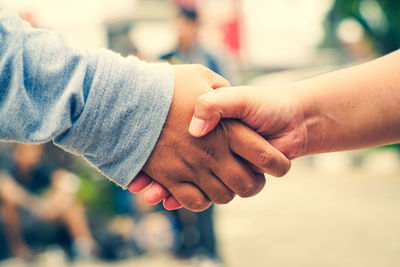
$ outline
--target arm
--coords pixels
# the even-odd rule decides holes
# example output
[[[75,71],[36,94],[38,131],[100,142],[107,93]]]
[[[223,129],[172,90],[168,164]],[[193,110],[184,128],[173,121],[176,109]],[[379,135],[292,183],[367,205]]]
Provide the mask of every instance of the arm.
[[[265,183],[265,177],[254,171],[247,162],[238,158],[236,154],[256,165],[281,175],[289,169],[290,163],[283,155],[250,129],[237,123],[228,122],[215,133],[201,140],[193,139],[186,131],[196,98],[201,94],[220,86],[227,86],[226,80],[205,68],[189,66],[174,67],[164,64],[150,64],[142,62],[135,58],[123,58],[116,54],[108,51],[93,52],[81,50],[66,45],[64,40],[55,34],[44,30],[35,30],[26,25],[15,15],[0,13],[0,140],[35,143],[51,140],[66,150],[82,156],[115,182],[125,189],[142,169],[175,196],[179,203],[192,210],[202,210],[208,207],[211,201],[222,203],[229,202],[235,195],[252,196],[261,190]],[[259,155],[270,154],[271,159],[260,161]]]
[[[21,186],[7,173],[1,171],[0,176],[0,197],[6,202],[14,206],[19,208],[23,208],[32,212],[41,200],[39,198],[31,194],[27,191]]]
[[[0,212],[4,221],[4,225],[6,241],[13,256],[19,257],[27,259],[31,257],[29,249],[25,243],[21,230],[20,225],[20,219],[18,209],[21,207],[25,207],[21,204],[28,203],[32,203],[31,205],[35,205],[33,203],[37,203],[36,198],[30,198],[29,194],[24,190],[17,185],[8,174],[1,172],[0,175]]]
[[[67,151],[83,156],[103,173],[122,187],[126,187],[141,169],[150,155],[157,141],[168,113],[172,98],[174,86],[174,76],[172,68],[166,64],[150,64],[142,62],[135,58],[123,58],[116,54],[106,50],[88,51],[69,46],[64,39],[57,34],[44,30],[33,29],[12,13],[0,12],[0,140],[30,143],[39,143],[52,140]]]
[[[400,141],[400,51],[359,66],[348,68],[298,83],[296,87],[301,89],[296,94],[302,103],[304,115],[304,122],[307,128],[308,138],[308,149],[304,152],[308,154],[352,149],[396,143]]]
[[[226,88],[219,89],[199,97],[189,131],[195,136],[202,136],[210,131],[222,117],[238,118],[257,131],[288,157],[293,158],[316,153],[336,151],[395,143],[400,141],[400,52],[396,52],[371,62],[326,74],[299,82],[273,87],[248,87]]]
[[[53,220],[60,217],[62,215],[73,205],[76,200],[76,194],[79,189],[80,183],[79,178],[74,175],[66,170],[62,169],[59,169],[52,173],[51,178],[51,186],[48,194],[45,195],[45,197],[41,197],[34,207],[33,205],[31,211],[41,218]]]
[[[0,210],[4,220],[4,225],[6,240],[13,255],[14,256],[23,258],[28,259],[31,257],[29,249],[24,240],[20,228],[20,220],[17,208],[15,205],[4,200],[0,206]]]

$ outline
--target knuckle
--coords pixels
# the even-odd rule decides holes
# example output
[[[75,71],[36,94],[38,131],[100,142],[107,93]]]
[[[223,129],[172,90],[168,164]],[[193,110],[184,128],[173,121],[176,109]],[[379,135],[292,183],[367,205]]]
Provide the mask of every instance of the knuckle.
[[[259,174],[261,175],[256,175],[253,180],[253,181],[243,185],[240,192],[239,196],[246,198],[254,196],[260,192],[264,187],[266,183],[266,180],[264,174]]]
[[[202,145],[201,150],[205,155],[205,156],[207,159],[211,159],[215,158],[216,154],[216,153],[215,149],[209,146],[203,146]]]
[[[248,198],[253,196],[258,193],[259,189],[259,188],[256,184],[250,183],[242,187],[238,193],[240,197],[244,198]]]
[[[279,171],[276,176],[277,177],[282,177],[286,175],[289,171],[291,167],[291,163],[289,162],[288,166],[287,166],[283,169],[279,170]]]
[[[265,184],[265,179],[264,174],[254,175],[247,174],[233,171],[228,174],[224,175],[223,181],[227,187],[229,187],[234,193],[243,198],[251,197],[255,195],[262,190]]]
[[[259,153],[257,157],[257,163],[258,167],[263,167],[261,168],[269,169],[271,165],[272,161],[272,155],[271,153],[266,151],[263,151]]]
[[[216,109],[216,104],[210,101],[211,98],[210,97],[212,93],[210,93],[202,95],[197,98],[197,104],[203,109],[206,111],[212,111]]]
[[[163,200],[161,192],[153,192],[150,194],[147,192],[144,193],[144,198],[147,203],[151,205],[154,205],[158,203]]]
[[[226,193],[216,195],[214,199],[213,200],[215,204],[227,204],[233,200],[235,196],[236,195],[232,192],[224,192]]]
[[[183,165],[186,170],[185,172],[186,174],[185,176],[188,178],[193,177],[197,177],[196,172],[197,174],[197,170],[200,166],[199,165],[198,157],[192,153],[188,153],[187,157],[182,159],[184,165]]]
[[[234,141],[234,139],[236,131],[232,126],[233,124],[229,121],[221,121],[217,126],[223,133],[225,137],[228,141]]]
[[[172,187],[177,185],[180,180],[179,175],[178,177],[178,172],[181,172],[176,170],[178,169],[173,170],[175,171],[169,171],[164,173],[163,178],[160,182],[161,183],[168,189]]]
[[[198,71],[202,76],[205,80],[209,81],[215,78],[215,72],[214,72],[210,69],[207,67],[203,65],[199,64],[198,67]]]
[[[210,206],[210,202],[202,198],[198,197],[193,199],[185,205],[190,210],[198,212],[203,211],[209,207]]]
[[[206,65],[200,64],[199,63],[200,68],[203,72],[208,73],[210,72],[210,69],[205,66]]]
[[[201,64],[195,64],[194,66],[198,72],[202,73],[206,73],[208,69],[208,68]]]

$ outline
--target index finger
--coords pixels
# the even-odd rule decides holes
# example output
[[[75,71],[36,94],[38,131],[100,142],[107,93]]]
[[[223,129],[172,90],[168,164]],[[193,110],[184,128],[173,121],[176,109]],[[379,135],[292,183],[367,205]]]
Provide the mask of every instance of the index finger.
[[[256,166],[266,173],[276,177],[280,177],[286,174],[289,170],[291,166],[291,162],[278,150],[274,147],[260,135],[243,124],[235,121],[229,121],[230,126],[230,147],[235,153]]]

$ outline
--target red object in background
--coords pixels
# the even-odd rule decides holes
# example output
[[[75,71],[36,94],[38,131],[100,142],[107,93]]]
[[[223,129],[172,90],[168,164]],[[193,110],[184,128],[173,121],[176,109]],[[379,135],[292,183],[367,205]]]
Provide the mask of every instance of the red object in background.
[[[221,31],[223,35],[223,40],[224,44],[231,53],[237,56],[239,56],[241,48],[242,48],[241,37],[241,29],[242,31],[241,24],[241,20],[239,8],[239,1],[233,1],[234,9],[232,19],[223,24],[221,28]]]
[[[239,57],[242,48],[241,35],[242,26],[240,12],[240,0],[230,0],[226,3],[230,3],[229,12],[229,18],[224,19],[219,21],[218,30],[222,37],[222,44],[233,56]],[[208,11],[204,9],[204,2],[199,1],[195,0],[174,0],[174,3],[178,6],[184,7],[196,10],[200,13]]]
[[[175,4],[179,6],[188,7],[186,8],[196,9],[196,2],[198,1],[194,0],[174,0]]]
[[[222,29],[221,30],[224,36],[223,40],[225,45],[233,54],[238,55],[241,48],[240,35],[240,23],[238,18],[228,22],[224,25],[222,25]]]
[[[30,12],[22,12],[19,14],[22,19],[30,23],[32,27],[36,27],[36,22],[35,22],[36,20],[34,14]]]

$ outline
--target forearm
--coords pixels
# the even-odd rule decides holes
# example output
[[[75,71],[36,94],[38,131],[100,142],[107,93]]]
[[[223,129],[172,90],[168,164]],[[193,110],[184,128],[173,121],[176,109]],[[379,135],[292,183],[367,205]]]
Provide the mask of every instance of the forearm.
[[[5,231],[6,239],[11,249],[13,250],[18,246],[24,243],[24,242],[20,229],[19,218],[17,208],[13,205],[4,201],[3,202],[1,206],[1,212],[3,216],[5,229],[7,229],[7,231]]]
[[[26,190],[16,183],[14,179],[6,173],[0,173],[0,199],[9,204],[19,208],[24,208],[29,210],[37,204],[38,199],[26,191]]]
[[[59,35],[49,31],[34,29],[22,21],[14,14],[0,12],[0,140],[28,143],[40,143],[52,140],[64,149],[83,157],[115,182],[123,187],[127,187],[146,162],[156,144],[169,110],[174,88],[174,76],[172,68],[166,64],[148,64],[133,57],[125,58],[108,50],[88,51],[71,46]]]
[[[41,209],[50,211],[46,213],[51,213],[53,217],[57,217],[61,214],[65,213],[76,200],[76,194],[78,193],[80,185],[80,181],[78,177],[74,174],[67,171],[63,169],[59,169],[52,174],[52,185],[50,191],[46,198],[43,199]]]
[[[368,63],[327,74],[311,79],[296,83],[296,87],[294,95],[300,99],[304,115],[304,119],[308,133],[306,154],[346,150],[395,143],[400,141],[400,52],[396,52],[387,56]]]

